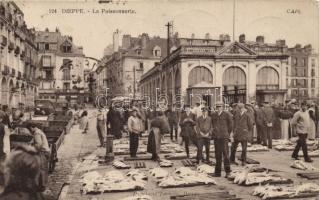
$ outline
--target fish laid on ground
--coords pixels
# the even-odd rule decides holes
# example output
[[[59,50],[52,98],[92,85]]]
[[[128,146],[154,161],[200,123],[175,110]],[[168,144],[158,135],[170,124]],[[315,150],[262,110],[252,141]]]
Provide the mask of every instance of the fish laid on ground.
[[[131,166],[126,164],[123,162],[119,160],[117,160],[113,161],[113,164],[112,164],[115,168],[120,169],[126,169],[131,167]]]
[[[264,183],[270,181],[277,182],[284,181],[288,180],[279,176],[274,176],[276,175],[265,173],[265,172],[263,173],[249,173],[247,176],[245,183],[245,185],[251,185]]]
[[[211,166],[206,164],[203,164],[199,166],[198,165],[197,170],[198,172],[208,174],[214,173],[215,168]]]
[[[315,170],[317,169],[310,164],[306,163],[303,161],[299,160],[295,160],[290,166],[293,168],[303,170]]]
[[[168,176],[170,174],[165,170],[164,169],[157,167],[159,168],[155,168],[149,171],[151,175],[158,179],[160,179]]]
[[[168,160],[161,160],[159,164],[161,168],[162,167],[172,167],[173,166],[173,162],[172,162]]]
[[[194,175],[196,174],[196,172],[188,167],[181,167],[177,169],[176,168],[175,173],[181,176]]]
[[[301,185],[296,188],[296,194],[303,193],[319,192],[319,185],[318,185],[314,183],[305,183]]]
[[[139,170],[140,169],[135,169],[130,171],[125,175],[132,178],[132,180],[137,181],[147,181],[148,179],[147,175]]]
[[[319,150],[315,150],[313,151],[308,153],[309,156],[319,156]]]

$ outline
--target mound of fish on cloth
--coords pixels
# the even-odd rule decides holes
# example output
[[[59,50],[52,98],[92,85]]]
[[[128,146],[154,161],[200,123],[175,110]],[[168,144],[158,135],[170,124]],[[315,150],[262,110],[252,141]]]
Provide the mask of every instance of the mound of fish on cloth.
[[[201,185],[216,185],[216,184],[215,180],[208,176],[205,172],[205,167],[201,168],[200,167],[198,171],[193,170],[188,167],[181,167],[177,169],[172,173],[169,173],[165,170],[161,168],[155,168],[151,170],[150,169],[150,174],[157,179],[158,185],[159,187],[166,188],[179,187],[183,187]]]
[[[290,183],[291,181],[290,179],[286,179],[281,177],[281,176],[275,174],[269,173],[269,170],[261,167],[258,165],[251,165],[253,166],[248,166],[244,168],[233,168],[228,179],[232,181],[236,184],[241,185],[249,186],[254,185],[271,183],[275,184],[275,183],[279,184],[280,183]]]
[[[294,137],[289,140],[283,140],[281,139],[277,140],[273,140],[273,145],[276,150],[281,151],[290,151],[294,150],[297,139],[298,138]],[[307,140],[307,144],[310,149],[318,148],[319,142],[318,140]]]
[[[109,192],[121,191],[144,190],[146,182],[148,178],[144,173],[139,171],[135,169],[130,171],[124,176],[121,171],[115,170],[111,171],[104,173],[106,174],[101,174],[97,171],[93,171],[86,173],[81,177],[82,189],[81,188],[82,194],[97,194]]]
[[[310,164],[300,160],[296,160],[292,162],[290,166],[293,168],[303,170],[319,170]]]
[[[316,196],[316,194],[319,194],[319,185],[318,185],[314,183],[305,183],[298,186],[282,186],[274,185],[258,186],[254,189],[253,194],[254,196],[258,196],[262,198],[263,199],[269,199],[288,198],[286,199],[293,198],[302,198],[304,194],[305,195],[313,194],[313,196]]]
[[[120,160],[114,160],[112,164],[116,169],[128,169],[132,167],[129,165],[128,165],[122,161]]]

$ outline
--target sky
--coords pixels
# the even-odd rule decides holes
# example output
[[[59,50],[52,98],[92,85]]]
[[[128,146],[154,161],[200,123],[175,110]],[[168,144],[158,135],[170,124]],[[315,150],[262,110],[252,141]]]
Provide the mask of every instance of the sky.
[[[235,5],[233,0],[120,0],[110,0],[114,2],[106,4],[100,4],[95,0],[17,0],[16,3],[24,13],[24,17],[28,27],[34,27],[38,30],[44,30],[46,27],[53,31],[57,26],[63,34],[72,36],[76,45],[83,46],[85,55],[99,59],[102,58],[104,49],[107,45],[112,44],[112,34],[116,29],[120,29],[120,35],[129,34],[133,36],[138,36],[145,32],[152,36],[166,37],[167,34],[165,24],[169,21],[173,21],[174,26],[173,31],[178,32],[180,37],[190,37],[193,32],[196,38],[204,38],[206,33],[210,33],[211,38],[218,39],[219,34],[226,34],[233,35],[233,20],[235,16],[235,40],[238,40],[238,36],[243,33],[246,35],[246,40],[255,40],[256,36],[261,35],[265,36],[265,42],[272,43],[279,39],[285,39],[288,46],[292,47],[297,43],[302,45],[311,44],[317,53],[319,46],[319,3],[311,0],[236,0]],[[134,10],[135,14],[120,14],[92,13],[95,11],[103,9],[120,10]],[[84,13],[62,13],[62,9],[83,9]],[[235,15],[232,15],[234,6],[235,8]]]

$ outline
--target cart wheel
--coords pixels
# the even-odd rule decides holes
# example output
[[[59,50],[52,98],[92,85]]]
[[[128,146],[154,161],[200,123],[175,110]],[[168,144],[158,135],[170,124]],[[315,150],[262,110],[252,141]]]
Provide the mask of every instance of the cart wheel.
[[[49,173],[52,173],[54,171],[56,163],[58,159],[57,158],[57,152],[55,144],[51,145],[51,153],[49,161]]]

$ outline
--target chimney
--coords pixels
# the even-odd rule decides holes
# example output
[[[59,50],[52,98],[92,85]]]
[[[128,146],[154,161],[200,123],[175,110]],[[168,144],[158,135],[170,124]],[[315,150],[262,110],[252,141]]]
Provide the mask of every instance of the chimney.
[[[260,44],[263,44],[264,42],[264,36],[257,36],[256,38],[256,42]]]
[[[142,49],[146,49],[147,45],[147,44],[149,41],[149,37],[147,33],[143,33],[141,37],[141,39]]]
[[[124,49],[128,49],[131,45],[131,35],[127,34],[128,35],[123,35],[122,42],[122,46]]]
[[[279,39],[281,40],[276,40],[276,45],[281,46],[285,46],[286,45],[285,40]]]
[[[239,42],[241,43],[245,43],[245,34],[241,34],[239,37]]]
[[[208,33],[205,34],[205,39],[208,40],[210,39],[210,34]]]
[[[195,34],[193,32],[191,35],[191,39],[195,39]]]
[[[119,45],[119,30],[117,29],[113,34],[113,51],[116,52],[118,51]]]

